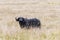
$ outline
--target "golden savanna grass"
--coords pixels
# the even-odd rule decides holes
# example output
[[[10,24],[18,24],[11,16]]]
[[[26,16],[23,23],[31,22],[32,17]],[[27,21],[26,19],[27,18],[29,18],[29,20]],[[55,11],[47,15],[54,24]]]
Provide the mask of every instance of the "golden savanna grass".
[[[6,0],[4,3],[4,0],[0,2],[0,40],[60,40],[60,9],[59,0],[55,0],[51,1],[53,0],[47,1],[49,0],[43,1],[45,0],[39,0],[41,1],[37,0],[33,1],[34,0],[29,1],[31,0],[27,1],[29,0],[24,1],[24,0],[23,1],[21,0],[20,1],[16,0],[15,1],[13,0],[10,1]],[[18,22],[16,22],[15,17],[19,17],[32,18],[38,18],[41,22],[41,29],[35,28],[26,29],[26,28],[21,29]]]

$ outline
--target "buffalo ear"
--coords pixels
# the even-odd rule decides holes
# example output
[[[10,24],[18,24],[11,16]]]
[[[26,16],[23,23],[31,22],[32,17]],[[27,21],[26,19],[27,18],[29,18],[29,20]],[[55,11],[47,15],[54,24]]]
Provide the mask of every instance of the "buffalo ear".
[[[15,20],[18,21],[19,21],[19,19],[15,17]]]

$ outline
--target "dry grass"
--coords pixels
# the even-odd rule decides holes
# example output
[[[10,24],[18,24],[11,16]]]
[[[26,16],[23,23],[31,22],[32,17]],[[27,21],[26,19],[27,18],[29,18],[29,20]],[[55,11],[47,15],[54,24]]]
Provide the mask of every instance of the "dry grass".
[[[19,0],[21,1],[13,1],[11,0],[10,2],[6,0],[5,2],[1,1],[0,4],[0,40],[60,40],[60,9],[59,11],[60,7],[59,2],[58,0],[51,1],[53,0],[49,1],[46,0],[45,2],[44,0],[42,1],[43,0],[39,1],[35,0],[36,1],[29,1],[31,0],[27,1],[29,0],[23,1]],[[23,28],[25,29],[21,29],[18,23],[18,22],[15,21],[15,17],[20,17],[18,16],[22,16],[26,18],[32,18],[36,17],[36,18],[40,19],[42,26],[41,24],[41,29],[35,28],[27,29]]]

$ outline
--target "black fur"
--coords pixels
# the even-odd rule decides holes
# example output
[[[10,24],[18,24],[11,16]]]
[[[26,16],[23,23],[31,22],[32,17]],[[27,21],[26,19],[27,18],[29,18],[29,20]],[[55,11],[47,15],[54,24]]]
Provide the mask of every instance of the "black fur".
[[[41,25],[40,20],[39,20],[35,18],[29,19],[21,17],[15,18],[16,20],[17,21],[18,21],[21,27],[22,28],[26,27],[27,28],[34,27],[38,27],[39,29]]]

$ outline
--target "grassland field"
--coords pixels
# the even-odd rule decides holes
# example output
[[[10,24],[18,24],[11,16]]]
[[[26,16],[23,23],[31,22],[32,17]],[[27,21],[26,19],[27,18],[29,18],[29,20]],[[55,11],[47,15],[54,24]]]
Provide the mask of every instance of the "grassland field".
[[[0,40],[60,40],[60,0],[0,0]],[[21,29],[18,22],[16,22],[15,17],[19,17],[32,18],[38,18],[41,22],[41,29],[35,28],[31,28],[27,30],[26,28]]]

